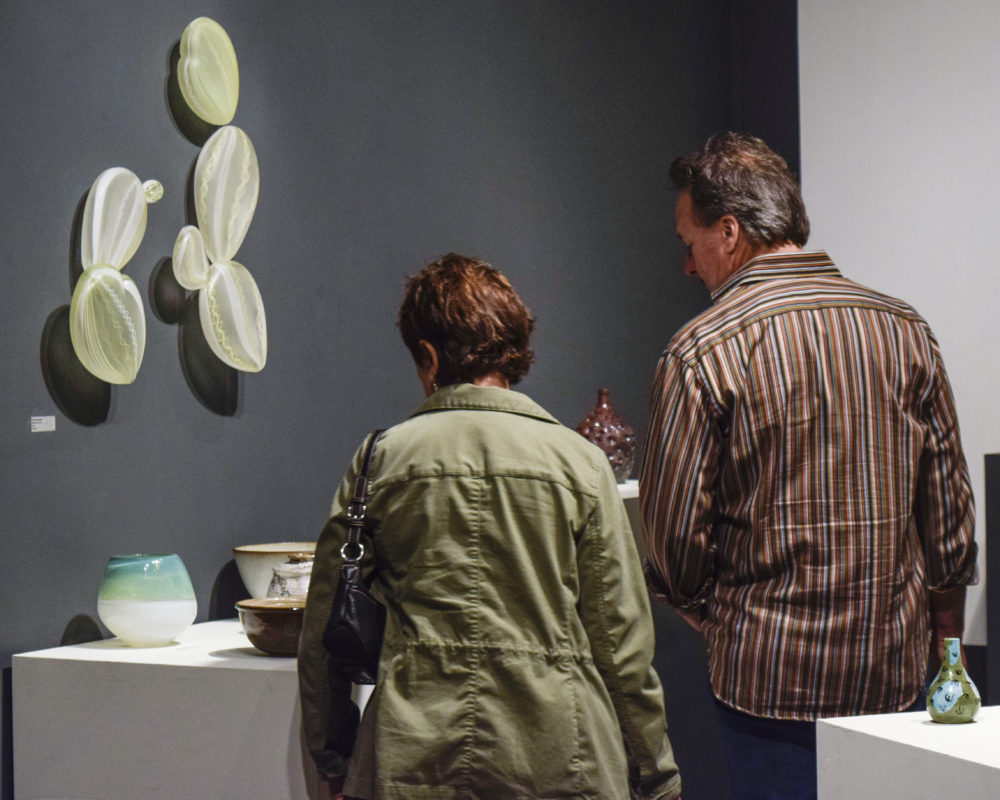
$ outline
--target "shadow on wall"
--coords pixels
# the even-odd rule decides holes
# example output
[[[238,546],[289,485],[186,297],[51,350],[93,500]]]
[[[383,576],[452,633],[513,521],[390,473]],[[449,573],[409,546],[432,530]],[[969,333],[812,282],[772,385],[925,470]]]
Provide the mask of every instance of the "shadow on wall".
[[[172,267],[172,258],[163,258],[155,267],[150,279],[149,292],[151,306],[157,318],[164,323],[178,325],[178,353],[183,374],[190,390],[203,406],[214,413],[224,416],[236,416],[241,404],[242,386],[238,371],[219,360],[212,351],[202,329],[197,294],[188,293],[176,280]]]
[[[52,312],[44,325],[41,342],[41,366],[46,386],[52,399],[63,414],[79,425],[94,426],[104,422],[110,417],[112,398],[111,385],[91,374],[81,363],[72,346],[70,331],[69,305],[63,305]],[[72,222],[69,255],[69,287],[71,295],[83,271],[81,252],[82,220],[88,192],[84,192],[78,203]]]
[[[199,149],[219,127],[200,118],[192,111],[183,97],[178,78],[178,66],[180,58],[180,39],[173,43],[168,52],[167,76],[164,88],[164,96],[169,116],[179,133]]]
[[[207,611],[208,620],[215,620],[233,618],[237,617],[236,603],[240,600],[250,598],[250,593],[246,588],[236,566],[235,560],[229,560],[218,574],[212,588]]]
[[[58,408],[66,417],[80,425],[95,426],[107,421],[111,415],[113,397],[110,385],[90,373],[79,360],[72,346],[70,331],[70,305],[63,305],[51,313],[44,326],[41,341],[41,367],[47,390]]]

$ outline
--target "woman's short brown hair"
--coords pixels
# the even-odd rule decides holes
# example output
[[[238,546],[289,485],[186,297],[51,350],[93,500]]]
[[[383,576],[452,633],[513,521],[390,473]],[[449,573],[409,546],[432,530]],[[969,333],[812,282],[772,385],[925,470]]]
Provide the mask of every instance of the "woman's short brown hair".
[[[403,339],[418,365],[425,363],[425,354],[418,344],[422,340],[429,342],[438,353],[439,368],[435,379],[440,386],[472,381],[491,373],[500,372],[512,386],[525,376],[535,356],[528,344],[535,320],[504,275],[487,263],[450,252],[426,266],[419,274],[408,279],[397,322]]]

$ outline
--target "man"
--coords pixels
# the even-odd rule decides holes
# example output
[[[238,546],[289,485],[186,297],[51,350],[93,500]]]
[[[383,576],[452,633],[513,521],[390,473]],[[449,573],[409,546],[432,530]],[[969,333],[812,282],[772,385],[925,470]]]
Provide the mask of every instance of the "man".
[[[704,634],[734,797],[815,797],[815,720],[820,717],[900,711],[911,706],[922,691],[930,650],[938,654],[942,638],[962,634],[965,588],[975,574],[974,509],[951,392],[937,343],[927,324],[909,305],[845,279],[825,252],[803,252],[810,228],[798,187],[784,160],[754,137],[724,132],[671,165],[670,176],[677,189],[676,230],[686,249],[685,272],[704,281],[714,304],[682,328],[668,344],[657,367],[639,485],[649,586]]]

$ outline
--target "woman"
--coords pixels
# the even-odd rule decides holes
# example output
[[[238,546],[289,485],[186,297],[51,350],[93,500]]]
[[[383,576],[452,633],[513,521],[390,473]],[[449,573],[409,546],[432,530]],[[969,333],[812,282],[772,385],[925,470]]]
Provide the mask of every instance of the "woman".
[[[450,253],[408,281],[398,323],[427,399],[410,418],[383,433],[373,453],[367,508],[364,569],[376,572],[371,591],[388,609],[377,682],[359,725],[350,685],[329,669],[321,638],[338,580],[348,503],[363,453],[359,450],[333,504],[331,517],[319,541],[298,656],[304,724],[310,750],[334,797],[480,800],[532,798],[627,800],[631,789],[643,798],[676,798],[681,786],[666,731],[661,685],[652,667],[653,631],[644,580],[626,514],[606,455],[511,387],[525,375],[533,358],[528,341],[535,321],[506,279],[487,264]]]

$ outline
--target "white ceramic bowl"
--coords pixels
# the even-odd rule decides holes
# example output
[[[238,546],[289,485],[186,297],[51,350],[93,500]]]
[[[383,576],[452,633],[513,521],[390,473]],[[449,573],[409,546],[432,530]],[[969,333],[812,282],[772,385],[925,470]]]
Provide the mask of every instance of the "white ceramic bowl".
[[[234,558],[240,575],[252,599],[266,597],[269,585],[273,576],[274,567],[287,562],[290,555],[298,553],[315,553],[316,541],[311,542],[282,542],[244,545],[233,548]]]

